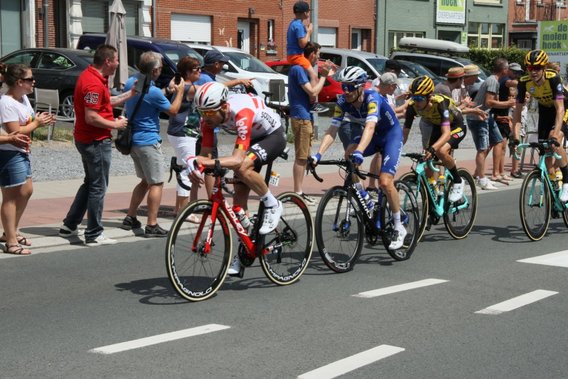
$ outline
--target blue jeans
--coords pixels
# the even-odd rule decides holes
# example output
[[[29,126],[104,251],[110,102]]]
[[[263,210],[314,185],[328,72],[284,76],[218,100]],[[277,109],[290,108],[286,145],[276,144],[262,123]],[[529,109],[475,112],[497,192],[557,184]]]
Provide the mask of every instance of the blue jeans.
[[[111,138],[99,141],[94,141],[89,144],[85,144],[75,141],[75,145],[81,156],[85,174],[84,182],[79,188],[68,213],[63,222],[69,228],[73,230],[81,223],[88,210],[88,218],[87,227],[85,231],[85,240],[93,239],[100,235],[103,231],[102,218],[104,199],[108,187],[109,179],[109,175],[112,153],[112,143]]]

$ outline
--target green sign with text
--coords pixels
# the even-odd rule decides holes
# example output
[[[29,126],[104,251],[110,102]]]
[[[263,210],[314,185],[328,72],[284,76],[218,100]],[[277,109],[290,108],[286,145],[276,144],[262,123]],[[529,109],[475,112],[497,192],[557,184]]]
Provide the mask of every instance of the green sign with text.
[[[544,50],[548,53],[561,52],[568,53],[568,21],[564,20],[565,21],[541,21],[539,31],[539,43],[540,49]]]

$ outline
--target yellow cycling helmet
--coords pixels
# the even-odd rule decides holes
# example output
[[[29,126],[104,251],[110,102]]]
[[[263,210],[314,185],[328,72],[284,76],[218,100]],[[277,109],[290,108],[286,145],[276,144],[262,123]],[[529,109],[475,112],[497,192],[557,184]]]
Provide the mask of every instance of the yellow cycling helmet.
[[[546,64],[550,61],[546,52],[542,50],[533,50],[526,54],[524,62],[525,66],[546,66]]]
[[[409,88],[410,93],[413,95],[423,96],[427,96],[433,93],[434,89],[434,82],[430,77],[426,76],[421,76],[414,79],[411,84]]]

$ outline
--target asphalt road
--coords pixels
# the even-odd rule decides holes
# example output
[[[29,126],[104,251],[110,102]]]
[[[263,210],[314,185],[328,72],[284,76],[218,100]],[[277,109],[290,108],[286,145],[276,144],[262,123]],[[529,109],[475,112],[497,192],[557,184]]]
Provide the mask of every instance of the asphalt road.
[[[565,250],[566,228],[561,220],[552,220],[551,233],[538,243],[528,241],[519,224],[517,188],[480,195],[477,223],[469,238],[460,241],[452,240],[440,224],[428,232],[409,261],[394,263],[382,248],[365,248],[357,266],[348,274],[334,274],[324,266],[316,250],[309,268],[299,282],[289,287],[276,287],[265,278],[258,264],[247,270],[243,279],[229,278],[218,295],[202,303],[189,303],[176,296],[168,281],[164,263],[164,240],[142,240],[105,247],[87,248],[0,260],[0,377],[85,378],[117,377],[258,378],[331,378],[343,373],[348,378],[566,378],[568,338],[566,324],[568,304],[567,255],[563,257],[564,267],[524,263],[518,261]],[[359,293],[383,289],[383,296],[367,297]]]

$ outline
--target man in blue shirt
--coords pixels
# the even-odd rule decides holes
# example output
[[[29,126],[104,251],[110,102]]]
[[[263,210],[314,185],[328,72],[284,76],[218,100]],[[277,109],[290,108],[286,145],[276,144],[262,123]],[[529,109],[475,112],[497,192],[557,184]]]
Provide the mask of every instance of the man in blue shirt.
[[[308,204],[315,204],[315,200],[304,193],[302,185],[308,157],[310,154],[311,142],[313,138],[313,121],[310,112],[310,97],[317,96],[324,86],[325,80],[328,75],[333,75],[333,70],[330,65],[321,69],[320,76],[315,87],[311,84],[306,70],[300,65],[292,65],[289,71],[288,93],[290,108],[290,114],[292,130],[295,138],[295,159],[293,167],[294,191],[303,197]],[[304,56],[313,66],[317,63],[319,56],[320,45],[309,41],[304,49]]]
[[[148,210],[147,223],[145,230],[145,237],[167,237],[167,231],[160,227],[157,222],[158,211],[161,201],[164,178],[164,157],[161,149],[160,124],[159,115],[161,111],[171,116],[175,116],[179,110],[183,96],[184,82],[183,78],[177,86],[170,82],[169,88],[174,88],[175,96],[171,104],[160,89],[153,83],[160,75],[163,67],[162,56],[155,52],[146,52],[141,55],[138,67],[141,73],[151,80],[147,91],[133,118],[132,115],[141,94],[135,96],[126,102],[126,115],[131,122],[132,132],[132,146],[130,154],[134,162],[137,176],[142,180],[133,190],[127,215],[123,221],[122,228],[128,230],[140,228],[141,224],[136,217],[138,208],[147,193],[147,206]],[[136,82],[138,78],[134,76],[127,80],[124,90],[128,91]]]

